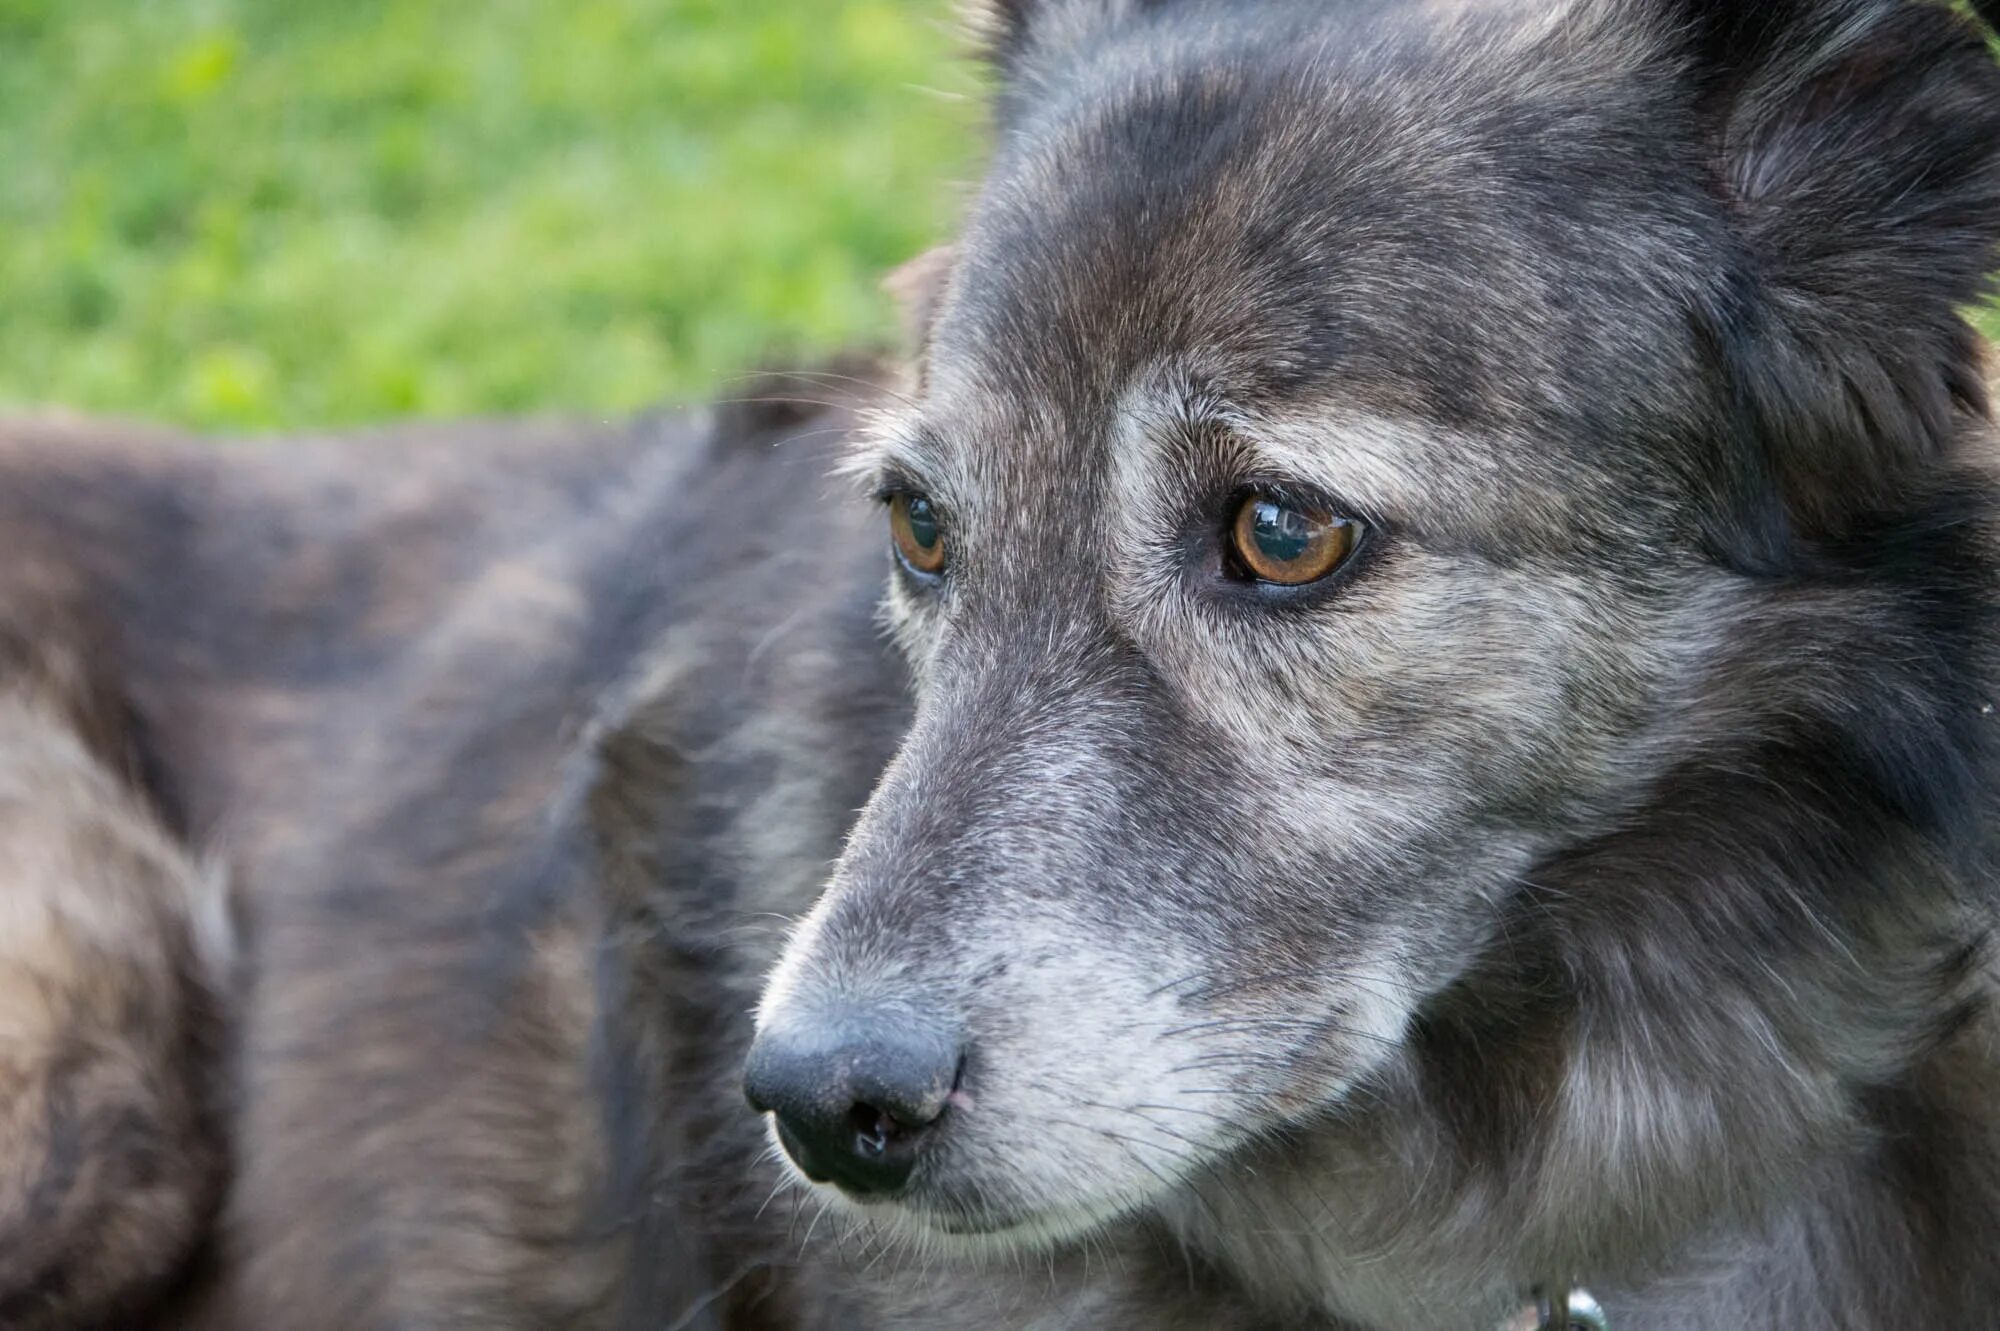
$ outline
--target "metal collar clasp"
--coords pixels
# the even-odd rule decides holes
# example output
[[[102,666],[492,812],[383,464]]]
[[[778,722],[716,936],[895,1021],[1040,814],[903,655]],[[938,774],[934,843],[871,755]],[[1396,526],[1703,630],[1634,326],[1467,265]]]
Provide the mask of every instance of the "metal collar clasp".
[[[1534,1291],[1533,1298],[1504,1326],[1503,1331],[1609,1331],[1609,1321],[1597,1301],[1584,1289],[1572,1288],[1565,1293],[1552,1295],[1540,1288]]]

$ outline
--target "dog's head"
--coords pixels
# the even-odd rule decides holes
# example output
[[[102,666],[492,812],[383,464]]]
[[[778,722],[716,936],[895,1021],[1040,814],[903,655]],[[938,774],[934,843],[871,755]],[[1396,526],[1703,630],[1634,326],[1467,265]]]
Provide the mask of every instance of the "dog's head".
[[[1857,701],[1839,637],[1797,606],[1848,587],[1883,517],[1921,510],[1982,399],[1974,340],[1962,320],[2000,239],[2000,85],[1978,32],[1946,8],[1881,0],[1552,0],[1548,5],[1214,0],[1007,0],[985,16],[1002,87],[995,165],[949,262],[934,265],[920,393],[885,423],[860,464],[885,505],[889,621],[918,679],[918,716],[818,905],[794,936],[762,1002],[749,1088],[804,1173],[930,1232],[1047,1241],[1153,1203],[1254,1140],[1312,1131],[1367,1101],[1357,1090],[1407,1057],[1428,1009],[1506,941],[1504,922],[1557,858],[1645,820],[1695,763],[1728,766],[1772,733],[1739,695]],[[1740,644],[1753,631],[1786,647],[1755,680]],[[1858,754],[1854,769],[1893,785],[1895,755]],[[1907,761],[1948,763],[1913,739]]]

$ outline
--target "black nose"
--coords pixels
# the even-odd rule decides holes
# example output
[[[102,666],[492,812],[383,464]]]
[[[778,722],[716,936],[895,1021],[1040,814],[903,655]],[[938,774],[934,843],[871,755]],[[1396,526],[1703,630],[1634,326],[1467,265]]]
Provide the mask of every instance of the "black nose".
[[[961,1065],[957,1040],[900,1013],[846,1013],[783,1024],[760,1033],[752,1045],[745,1070],[745,1092],[754,1109],[773,1113],[780,1142],[800,1170],[817,1182],[831,1182],[856,1195],[879,1196],[900,1189],[944,1113]]]

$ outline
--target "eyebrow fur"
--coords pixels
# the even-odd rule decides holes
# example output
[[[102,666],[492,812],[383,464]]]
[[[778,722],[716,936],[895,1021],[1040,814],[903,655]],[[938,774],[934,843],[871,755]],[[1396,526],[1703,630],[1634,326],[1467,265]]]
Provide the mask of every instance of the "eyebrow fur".
[[[869,411],[833,470],[835,476],[853,483],[859,492],[879,499],[888,488],[922,488],[921,479],[942,473],[943,450],[937,438],[917,419],[914,410],[900,405]]]

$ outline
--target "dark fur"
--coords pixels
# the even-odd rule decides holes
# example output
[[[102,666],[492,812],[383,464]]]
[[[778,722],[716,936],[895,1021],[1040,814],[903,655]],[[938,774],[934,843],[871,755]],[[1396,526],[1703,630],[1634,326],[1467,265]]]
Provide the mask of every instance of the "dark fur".
[[[60,615],[43,597],[28,595],[37,553],[14,546],[16,562],[0,579],[13,593],[17,615],[29,600],[43,600],[51,618],[12,618],[0,629],[0,1325],[19,1329],[112,1325],[135,1314],[172,1282],[211,1221],[222,1183],[216,982],[227,963],[221,880],[193,860],[132,785],[128,731],[117,699],[92,680],[90,663],[63,641],[88,615]]]
[[[1737,4],[1628,0],[1548,6],[1052,0],[991,5],[982,28],[1003,80],[996,161],[932,307],[922,400],[893,411],[862,469],[941,505],[954,565],[941,583],[899,582],[891,618],[919,676],[914,728],[762,1007],[773,1040],[797,1040],[833,1004],[931,1012],[963,1043],[970,1100],[927,1144],[907,1195],[861,1214],[944,1247],[1059,1244],[1119,1213],[1153,1213],[1268,1299],[1375,1327],[1490,1327],[1535,1279],[1585,1279],[1624,1327],[1859,1326],[1996,1318],[1989,1249],[2000,1223],[1990,999],[1994,503],[1980,351],[1959,310],[1984,295],[2000,237],[2000,78],[1983,32],[1943,7],[1869,0]],[[1272,479],[1371,520],[1377,543],[1323,594],[1252,594],[1210,571],[1229,496]]]
[[[953,580],[933,594],[890,572],[897,655],[879,640],[880,519],[824,479],[855,419],[770,405],[594,432],[518,426],[225,450],[26,424],[0,431],[1,643],[0,717],[29,716],[0,771],[77,740],[87,795],[10,810],[5,835],[99,847],[58,896],[126,924],[88,949],[22,949],[0,912],[0,987],[25,974],[150,1077],[88,1083],[48,1040],[0,1088],[0,1325],[193,1327],[1488,1327],[1538,1280],[1581,1278],[1632,1328],[1993,1326],[2000,1315],[2000,1061],[1992,1015],[1993,443],[1976,346],[1955,311],[1980,293],[2000,236],[2000,75],[1963,19],[1886,0],[1596,0],[1557,38],[1520,38],[1527,9],[1236,0],[1008,0],[981,22],[1003,80],[995,170],[959,244],[914,293],[928,344],[918,399],[834,379],[758,385],[746,397],[857,396],[889,410],[865,458],[956,503]],[[762,1001],[766,1024],[836,982],[958,1023],[977,1101],[881,1229],[788,1187],[735,1088],[761,980],[837,858],[832,885]],[[1240,480],[1238,432],[1291,421],[1292,459],[1376,489],[1383,543],[1334,596],[1275,605],[1202,597],[1207,502]],[[1129,1212],[1022,1265],[911,1262],[900,1237],[928,1223],[1099,1200]],[[241,954],[204,935],[198,853],[216,854],[240,894]],[[1117,542],[1157,519],[1152,466],[1185,530],[1131,558]],[[106,854],[108,819],[148,848],[136,865]],[[219,1072],[215,994],[232,1015]]]

